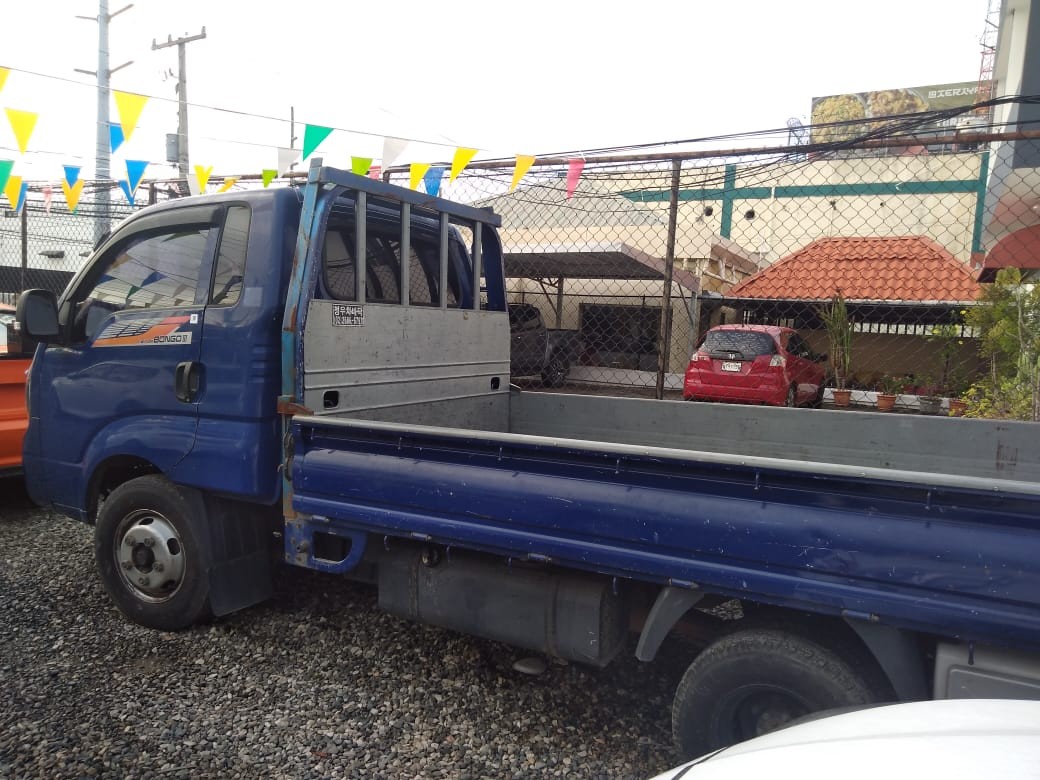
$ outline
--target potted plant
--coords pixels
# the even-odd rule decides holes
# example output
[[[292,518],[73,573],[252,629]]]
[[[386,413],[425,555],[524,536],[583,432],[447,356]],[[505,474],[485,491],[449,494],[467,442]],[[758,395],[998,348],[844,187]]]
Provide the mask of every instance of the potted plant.
[[[923,414],[929,414],[934,415],[940,413],[942,406],[942,400],[941,392],[939,388],[931,377],[927,376],[922,379],[921,384],[917,387],[918,405],[919,411]]]
[[[876,404],[878,411],[890,411],[894,408],[897,398],[905,383],[905,377],[893,375],[886,375],[881,378],[878,384],[876,400]]]
[[[846,301],[839,290],[831,299],[828,304],[818,307],[818,313],[828,338],[829,346],[829,360],[835,383],[833,398],[835,406],[849,406],[851,391],[845,387],[850,375],[851,359],[851,347],[853,327],[848,315]]]

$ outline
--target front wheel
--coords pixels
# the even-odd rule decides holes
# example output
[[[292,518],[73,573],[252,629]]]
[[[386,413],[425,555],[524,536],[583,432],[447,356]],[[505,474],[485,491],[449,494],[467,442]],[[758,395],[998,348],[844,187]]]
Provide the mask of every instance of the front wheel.
[[[797,405],[797,391],[795,385],[791,385],[788,389],[784,405],[789,408],[795,408]]]
[[[553,388],[558,388],[564,385],[569,369],[569,363],[562,358],[557,357],[553,357],[543,371],[542,375],[543,383],[547,386]]]
[[[799,635],[775,629],[749,629],[721,638],[701,653],[688,668],[677,690],[672,710],[673,737],[677,748],[685,759],[689,759],[775,730],[810,713],[828,709],[868,704],[875,699],[870,687],[856,672],[848,662],[831,651]]]
[[[161,476],[149,475],[132,480],[116,488],[103,503],[98,513],[95,531],[95,555],[100,576],[109,595],[126,617],[144,626],[162,630],[177,630],[191,625],[210,615],[208,557],[202,538],[206,526],[205,505],[197,491],[177,487]]]

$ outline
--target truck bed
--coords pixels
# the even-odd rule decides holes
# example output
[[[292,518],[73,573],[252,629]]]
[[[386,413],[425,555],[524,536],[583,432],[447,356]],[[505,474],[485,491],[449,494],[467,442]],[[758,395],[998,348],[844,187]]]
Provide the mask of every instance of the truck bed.
[[[1040,646],[1040,466],[1027,424],[853,412],[777,409],[515,392],[509,394],[508,430],[470,430],[335,416],[298,416],[293,420],[292,508],[344,532],[408,538],[657,583],[700,588],[724,596],[858,618],[964,639]]]

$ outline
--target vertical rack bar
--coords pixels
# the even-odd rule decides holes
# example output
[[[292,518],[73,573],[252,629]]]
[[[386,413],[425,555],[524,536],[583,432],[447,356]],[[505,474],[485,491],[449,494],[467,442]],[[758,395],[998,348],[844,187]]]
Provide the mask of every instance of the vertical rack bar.
[[[359,304],[364,304],[366,299],[367,262],[367,193],[359,190],[355,192],[355,223],[356,243],[355,254],[356,260],[355,264],[356,270],[355,278],[356,292],[356,299]]]
[[[448,301],[447,291],[448,281],[449,247],[449,217],[447,213],[441,211],[440,216],[440,248],[439,269],[440,273],[439,288],[439,304],[440,308],[446,308]]]
[[[471,255],[472,255],[473,272],[472,283],[472,310],[480,310],[480,283],[482,271],[482,222],[476,221],[473,225],[473,243]]]
[[[405,306],[409,305],[410,283],[410,235],[411,205],[402,201],[401,208],[400,266],[401,278],[400,282],[401,298],[401,304]]]

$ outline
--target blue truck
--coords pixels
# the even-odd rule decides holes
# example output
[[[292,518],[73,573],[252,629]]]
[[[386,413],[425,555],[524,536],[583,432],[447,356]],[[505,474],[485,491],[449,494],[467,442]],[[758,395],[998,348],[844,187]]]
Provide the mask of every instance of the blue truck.
[[[667,637],[682,633],[691,661],[675,695],[671,718],[677,749],[688,757],[768,731],[809,713],[885,701],[956,697],[1040,698],[1040,436],[1030,423],[690,403],[518,391],[509,381],[509,324],[498,216],[489,212],[313,164],[304,186],[183,199],[148,208],[121,223],[99,246],[59,299],[41,289],[24,293],[17,309],[22,329],[40,342],[31,367],[23,469],[33,500],[93,526],[99,576],[120,611],[143,626],[172,631],[255,604],[271,595],[272,566],[283,563],[352,577],[376,585],[380,607],[394,614],[600,668],[625,651],[650,663]]]

